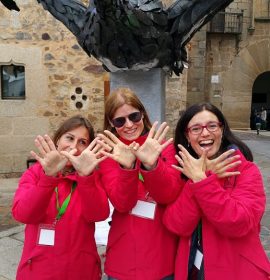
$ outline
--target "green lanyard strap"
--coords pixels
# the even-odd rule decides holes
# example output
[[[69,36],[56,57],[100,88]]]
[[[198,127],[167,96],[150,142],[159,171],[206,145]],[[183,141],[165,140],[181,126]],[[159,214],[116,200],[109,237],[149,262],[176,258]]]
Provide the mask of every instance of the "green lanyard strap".
[[[139,180],[142,182],[144,182],[144,179],[141,173],[139,171]]]
[[[73,182],[70,193],[66,198],[60,208],[59,200],[58,187],[55,188],[56,196],[56,205],[58,212],[57,216],[56,217],[57,222],[64,214],[65,213],[70,201],[71,197],[72,194],[76,187],[77,183],[75,182]]]

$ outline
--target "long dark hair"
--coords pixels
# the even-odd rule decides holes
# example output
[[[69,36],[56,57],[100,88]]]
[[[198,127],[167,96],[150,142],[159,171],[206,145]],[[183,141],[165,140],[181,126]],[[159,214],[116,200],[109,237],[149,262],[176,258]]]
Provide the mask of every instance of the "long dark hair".
[[[251,151],[246,144],[233,134],[230,128],[226,119],[221,111],[217,107],[212,104],[204,102],[204,103],[195,104],[191,106],[183,113],[178,122],[175,131],[175,139],[174,144],[178,155],[179,149],[178,144],[183,145],[189,152],[193,156],[197,158],[198,157],[194,150],[188,145],[188,141],[186,137],[186,131],[188,124],[193,117],[198,113],[206,110],[214,114],[218,119],[221,123],[223,128],[223,136],[221,144],[219,151],[220,154],[226,151],[230,145],[236,146],[240,150],[247,160],[253,161],[253,156]]]

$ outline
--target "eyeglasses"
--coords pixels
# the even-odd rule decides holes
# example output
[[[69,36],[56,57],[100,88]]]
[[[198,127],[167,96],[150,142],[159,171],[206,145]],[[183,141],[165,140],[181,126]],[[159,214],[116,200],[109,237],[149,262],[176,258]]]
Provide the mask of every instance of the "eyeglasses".
[[[186,129],[186,132],[190,132],[190,133],[195,135],[200,134],[201,134],[204,128],[205,128],[210,132],[214,132],[218,130],[222,125],[222,123],[220,122],[209,122],[205,125],[196,124]]]
[[[133,113],[132,113],[125,117],[120,117],[112,119],[111,121],[114,127],[119,128],[123,126],[126,122],[126,120],[127,118],[134,123],[136,123],[140,121],[141,121],[142,117],[142,113],[140,112],[135,112]]]

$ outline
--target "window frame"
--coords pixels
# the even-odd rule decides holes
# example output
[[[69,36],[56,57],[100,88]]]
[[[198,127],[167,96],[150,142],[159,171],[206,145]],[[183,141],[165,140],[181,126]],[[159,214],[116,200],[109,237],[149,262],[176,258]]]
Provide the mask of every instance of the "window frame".
[[[0,64],[0,82],[1,96],[1,100],[25,100],[26,98],[26,76],[25,65],[19,64],[17,64],[13,62],[12,63],[6,64]],[[4,95],[4,81],[4,70],[3,68],[7,66],[22,67],[24,68],[24,95],[22,96],[12,96]]]

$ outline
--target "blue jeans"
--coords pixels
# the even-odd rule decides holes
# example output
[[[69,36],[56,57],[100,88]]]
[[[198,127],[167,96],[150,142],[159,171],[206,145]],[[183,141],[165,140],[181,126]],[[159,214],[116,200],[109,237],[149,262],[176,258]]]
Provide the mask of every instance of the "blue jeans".
[[[174,277],[175,276],[171,275],[166,277],[161,279],[162,280],[174,280]],[[118,279],[108,276],[107,280],[118,280]]]

